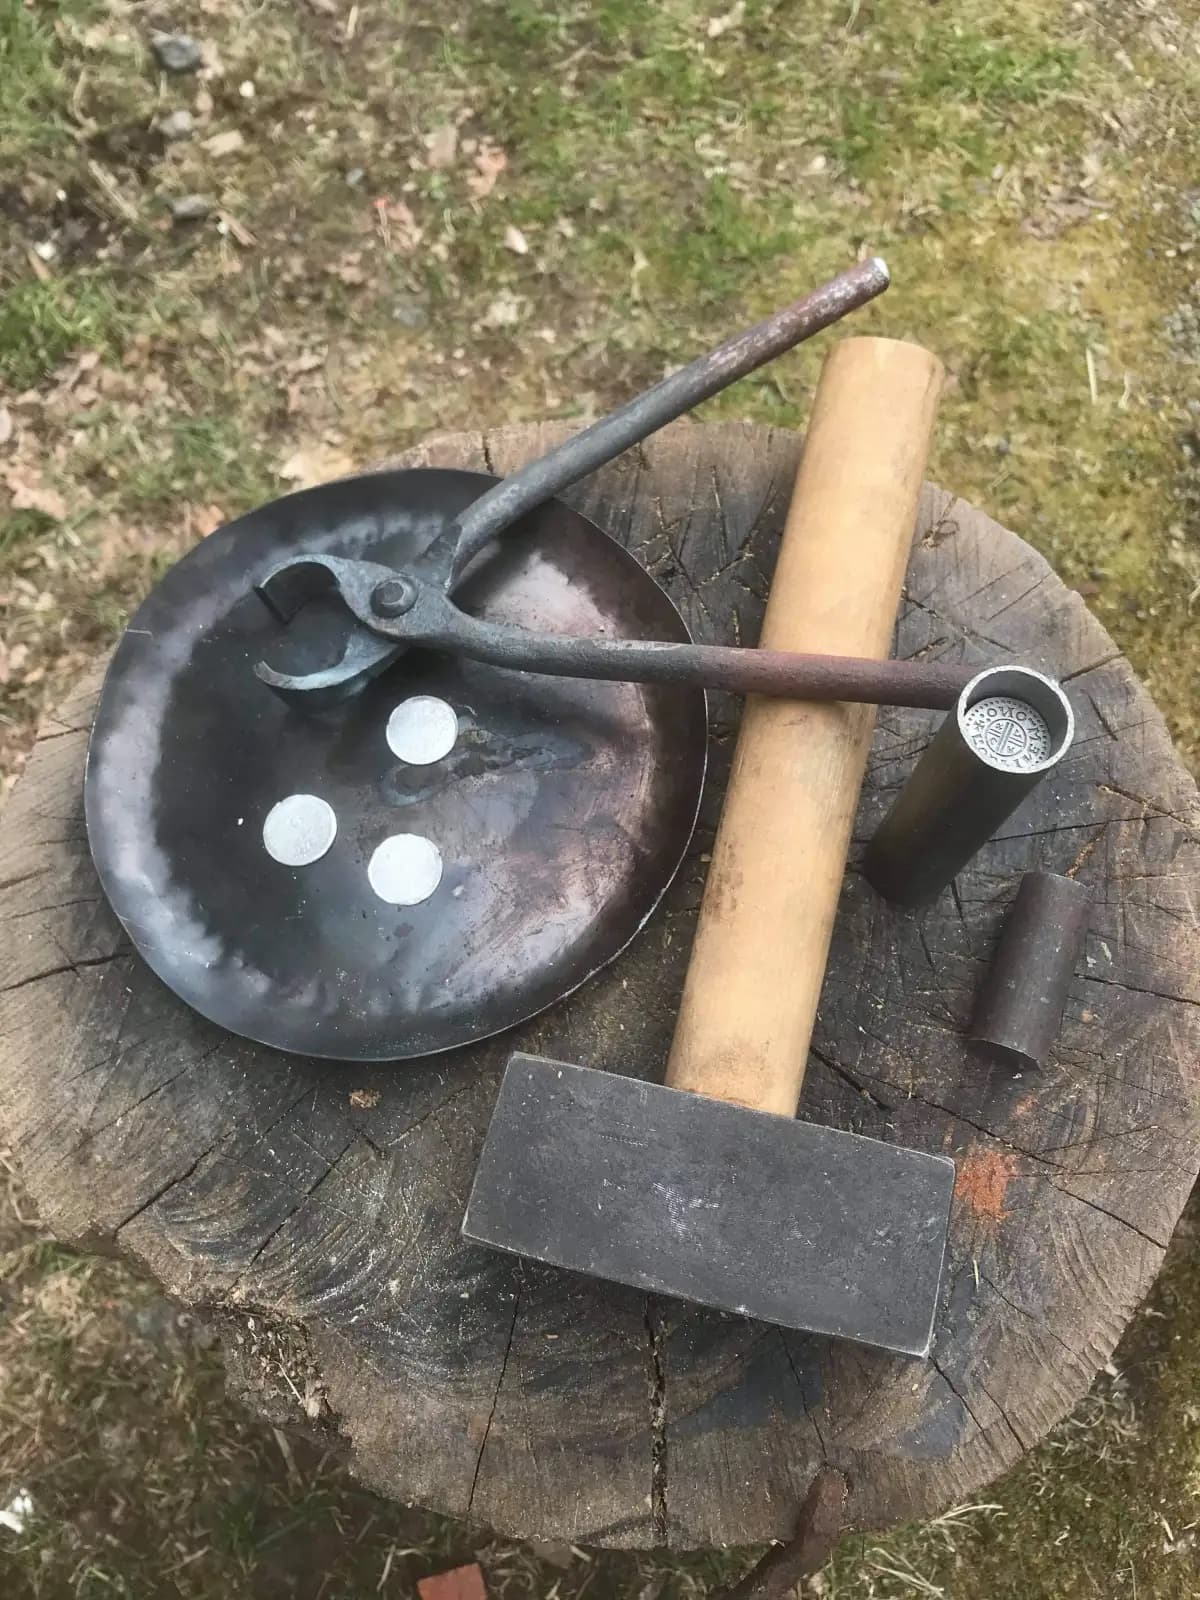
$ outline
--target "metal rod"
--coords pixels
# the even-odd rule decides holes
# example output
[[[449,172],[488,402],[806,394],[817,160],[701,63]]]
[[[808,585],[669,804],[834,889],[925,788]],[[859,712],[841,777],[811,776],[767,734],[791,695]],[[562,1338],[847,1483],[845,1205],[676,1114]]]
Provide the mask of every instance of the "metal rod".
[[[980,672],[965,686],[952,713],[943,721],[868,847],[862,864],[865,877],[882,896],[909,907],[926,903],[943,890],[1047,772],[1059,762],[1073,740],[1074,720],[1069,702],[1057,683],[1032,669],[1007,665]]]
[[[842,273],[814,291],[700,357],[483,494],[461,516],[451,579],[452,586],[475,554],[499,532],[538,505],[718,392],[883,293],[891,280],[885,262],[877,256]]]

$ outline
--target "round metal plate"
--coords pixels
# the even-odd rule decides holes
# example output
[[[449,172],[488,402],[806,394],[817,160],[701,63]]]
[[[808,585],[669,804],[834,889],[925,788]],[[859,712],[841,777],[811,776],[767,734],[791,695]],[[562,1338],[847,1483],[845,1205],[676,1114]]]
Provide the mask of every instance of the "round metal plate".
[[[412,651],[347,703],[315,714],[286,706],[252,671],[261,655],[295,671],[332,659],[349,615],[333,603],[311,606],[283,633],[251,588],[280,559],[304,549],[403,564],[495,479],[477,473],[424,469],[372,474],[287,496],[215,532],[181,560],[141,606],[118,646],[106,679],[89,749],[84,799],[90,846],[106,896],[146,962],[181,998],[218,1025],[282,1050],[351,1061],[406,1059],[463,1045],[513,1026],[572,991],[630,942],[677,871],[694,825],[705,769],[706,717],[702,691],[539,677]],[[686,641],[686,626],[664,593],[630,555],[581,515],[553,501],[519,522],[474,564],[455,597],[464,608],[492,620],[552,631]],[[337,826],[327,850],[304,866],[287,865],[268,854],[262,829],[274,806],[291,796],[313,796],[331,806]],[[442,862],[437,888],[418,904],[388,904],[367,873],[379,845],[395,834],[430,840]],[[398,704],[417,694],[439,698],[458,714],[458,739],[444,758],[424,765],[400,760],[389,745],[388,722]]]

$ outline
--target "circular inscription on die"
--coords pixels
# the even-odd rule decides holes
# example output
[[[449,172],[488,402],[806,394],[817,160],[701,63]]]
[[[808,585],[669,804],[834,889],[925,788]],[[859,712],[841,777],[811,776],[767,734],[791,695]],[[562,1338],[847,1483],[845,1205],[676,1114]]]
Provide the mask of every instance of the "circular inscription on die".
[[[1006,694],[984,698],[969,708],[962,719],[964,731],[968,744],[994,767],[1013,772],[1029,771],[1042,765],[1050,756],[1052,741],[1049,727],[1040,713],[1026,702]]]

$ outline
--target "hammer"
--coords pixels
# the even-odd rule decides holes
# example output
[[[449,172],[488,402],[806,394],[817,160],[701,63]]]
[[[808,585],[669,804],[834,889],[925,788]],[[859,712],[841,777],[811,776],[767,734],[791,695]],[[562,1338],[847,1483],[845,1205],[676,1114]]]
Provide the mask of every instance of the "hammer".
[[[747,700],[663,1085],[519,1053],[508,1062],[461,1230],[466,1238],[577,1271],[783,1325],[923,1357],[930,1351],[954,1178],[952,1161],[795,1118],[875,712],[872,706],[751,698]],[[836,345],[822,371],[763,625],[762,647],[886,657],[910,548],[942,373],[938,359],[915,344],[855,337]]]

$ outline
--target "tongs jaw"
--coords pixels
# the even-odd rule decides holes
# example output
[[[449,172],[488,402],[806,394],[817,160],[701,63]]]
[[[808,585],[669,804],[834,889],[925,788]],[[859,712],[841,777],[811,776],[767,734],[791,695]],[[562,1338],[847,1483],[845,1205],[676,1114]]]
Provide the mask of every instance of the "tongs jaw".
[[[322,668],[298,673],[281,671],[262,659],[256,663],[255,674],[286,701],[315,710],[351,697],[395,660],[411,643],[452,645],[457,622],[467,620],[438,585],[415,573],[402,573],[375,561],[311,554],[287,559],[273,568],[255,586],[255,592],[279,622],[288,626],[308,603],[336,595],[354,618],[338,660]]]
[[[402,647],[361,624],[357,618],[348,630],[338,660],[319,669],[297,672],[281,671],[262,659],[255,664],[255,674],[280,697],[300,709],[317,711],[353,697],[396,658]],[[312,601],[334,594],[344,597],[337,568],[347,564],[335,558],[312,555],[289,559],[276,566],[255,587],[255,592],[280,624],[287,625]],[[381,567],[377,570],[391,576],[389,569]]]

